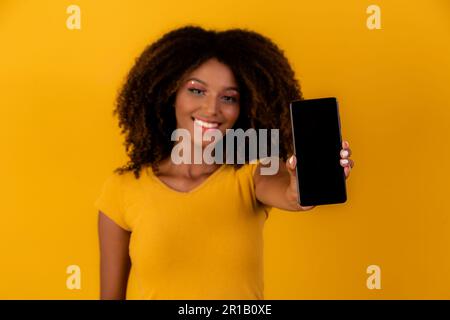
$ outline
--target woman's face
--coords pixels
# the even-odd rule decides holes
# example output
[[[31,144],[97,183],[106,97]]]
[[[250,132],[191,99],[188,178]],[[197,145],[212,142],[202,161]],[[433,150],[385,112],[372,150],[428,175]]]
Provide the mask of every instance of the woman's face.
[[[222,136],[226,133],[226,129],[231,129],[238,118],[240,110],[239,93],[234,76],[230,68],[213,57],[205,62],[192,72],[185,77],[176,95],[175,109],[177,128],[187,129],[190,134],[192,143],[194,144],[194,128],[203,134],[210,128],[215,128],[221,131]],[[218,141],[203,141],[201,144],[205,146],[211,143],[215,143]],[[196,144],[200,144],[200,141],[195,141]]]

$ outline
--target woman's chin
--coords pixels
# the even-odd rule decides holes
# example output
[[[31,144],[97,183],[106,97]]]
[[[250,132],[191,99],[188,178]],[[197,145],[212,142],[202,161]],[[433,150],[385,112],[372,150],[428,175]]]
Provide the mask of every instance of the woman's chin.
[[[205,141],[207,142],[199,143],[195,143],[193,144],[195,148],[196,147],[202,147],[204,149],[208,146],[210,146],[212,148],[214,147],[214,143],[213,142]]]

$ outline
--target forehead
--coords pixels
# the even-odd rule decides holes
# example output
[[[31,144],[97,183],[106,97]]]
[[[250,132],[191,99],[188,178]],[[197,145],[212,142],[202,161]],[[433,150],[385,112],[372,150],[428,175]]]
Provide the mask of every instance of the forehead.
[[[199,82],[207,85],[221,87],[225,87],[236,86],[236,81],[233,73],[231,69],[226,65],[220,62],[216,59],[210,59],[202,64],[194,70],[185,76],[185,81],[190,81]]]

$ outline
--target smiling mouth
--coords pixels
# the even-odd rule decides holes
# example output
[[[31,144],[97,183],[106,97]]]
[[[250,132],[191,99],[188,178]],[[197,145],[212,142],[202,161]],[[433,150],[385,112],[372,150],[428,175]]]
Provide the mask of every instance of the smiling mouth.
[[[217,128],[219,127],[221,123],[217,122],[210,122],[198,119],[194,117],[191,117],[191,118],[194,122],[194,124],[203,128],[209,129],[213,128]]]

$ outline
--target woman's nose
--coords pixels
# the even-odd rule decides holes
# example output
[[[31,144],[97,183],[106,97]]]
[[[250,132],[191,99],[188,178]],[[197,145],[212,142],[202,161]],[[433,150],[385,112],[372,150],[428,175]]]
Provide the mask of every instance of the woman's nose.
[[[217,101],[218,100],[214,97],[210,97],[205,103],[202,109],[203,109],[204,113],[209,114],[215,114],[218,112],[219,104]]]

